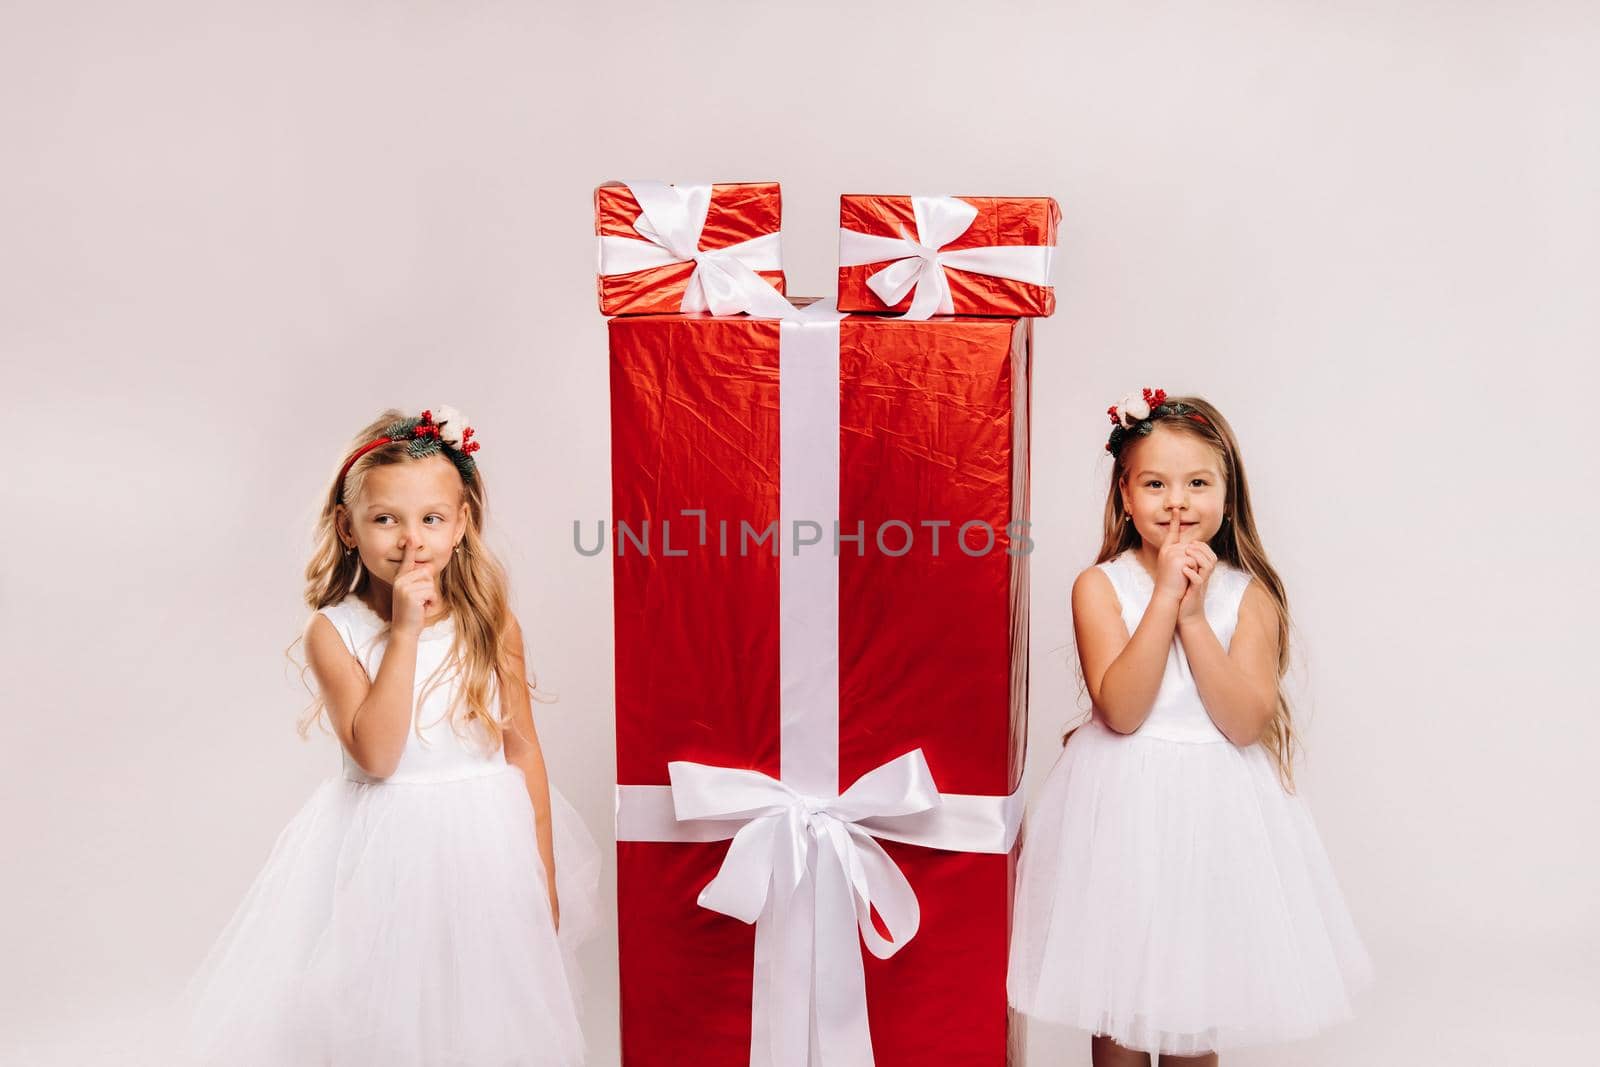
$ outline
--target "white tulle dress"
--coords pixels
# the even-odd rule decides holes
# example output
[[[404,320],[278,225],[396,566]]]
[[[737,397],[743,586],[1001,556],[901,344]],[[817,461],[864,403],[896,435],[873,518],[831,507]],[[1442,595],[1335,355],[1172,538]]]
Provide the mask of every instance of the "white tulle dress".
[[[560,921],[559,935],[552,920],[530,798],[522,770],[506,762],[503,751],[457,735],[445,714],[454,687],[447,681],[426,698],[395,774],[374,781],[344,752],[342,773],[323,783],[278,837],[263,868],[180,999],[182,1062],[252,1067],[527,1067],[583,1062],[575,948],[594,929],[600,853],[565,798],[550,789]],[[362,600],[352,596],[322,611],[373,677],[387,647],[387,626]],[[447,619],[424,630],[418,644],[417,693],[449,652],[454,627]]]
[[[1127,1048],[1180,1055],[1302,1038],[1351,1014],[1351,994],[1369,980],[1372,970],[1304,800],[1283,790],[1270,755],[1261,745],[1239,748],[1227,740],[1206,713],[1179,639],[1175,637],[1154,707],[1140,730],[1120,735],[1095,718],[1072,734],[1028,813],[1019,867],[1009,981],[1009,999],[1020,1011],[1110,1037]],[[1154,592],[1153,579],[1131,550],[1099,565],[1113,584],[1129,634],[1136,629]],[[1249,574],[1220,561],[1208,583],[1204,611],[1222,646],[1229,647]]]

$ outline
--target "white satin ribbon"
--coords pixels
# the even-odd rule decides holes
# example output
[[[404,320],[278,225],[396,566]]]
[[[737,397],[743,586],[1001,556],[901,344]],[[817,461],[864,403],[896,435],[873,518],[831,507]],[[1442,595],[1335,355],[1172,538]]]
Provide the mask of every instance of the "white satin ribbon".
[[[858,935],[877,958],[888,958],[916,934],[921,912],[909,882],[877,841],[855,823],[862,818],[911,814],[934,808],[940,800],[920,749],[866,774],[840,797],[810,797],[758,772],[678,762],[669,765],[675,809],[679,820],[731,820],[741,823],[718,873],[697,898],[701,906],[756,925],[753,1019],[764,1024],[752,1044],[767,1044],[766,1056],[752,1049],[752,1062],[805,1064],[812,1017],[818,1019],[816,1059],[824,1064],[872,1062],[864,974]],[[871,919],[874,907],[890,937],[881,936]]]
[[[670,786],[618,786],[617,840],[660,841],[733,841],[718,872],[697,898],[702,907],[754,924],[751,1067],[807,1067],[814,1064],[873,1064],[861,943],[879,959],[888,959],[913,939],[920,928],[920,906],[909,881],[876,839],[894,840],[944,850],[1004,854],[1014,845],[1022,813],[1022,791],[1003,796],[939,794],[920,748],[869,771],[840,796],[809,796],[762,772],[679,761],[669,763]],[[889,937],[882,936],[871,920],[875,909]]]
[[[888,958],[916,936],[921,910],[910,884],[876,838],[947,850],[1005,854],[1014,844],[1023,811],[1021,789],[1006,796],[940,794],[919,748],[871,770],[839,794],[838,561],[827,538],[806,550],[780,544],[780,767],[778,779],[757,771],[677,761],[668,764],[670,786],[617,786],[617,840],[683,842],[733,840],[719,872],[698,897],[702,906],[756,925],[752,999],[751,1067],[870,1066],[873,1062],[860,943],[879,958]],[[780,330],[780,538],[790,539],[796,518],[824,521],[839,512],[839,311],[821,301],[786,316]],[[886,938],[872,924],[873,908],[884,922]]]
[[[839,262],[842,267],[893,261],[867,278],[867,285],[887,307],[893,307],[915,290],[909,310],[898,318],[921,320],[937,314],[952,314],[954,307],[946,271],[952,269],[1040,285],[1050,285],[1054,246],[985,246],[946,252],[940,250],[967,231],[977,216],[977,209],[959,197],[912,197],[915,237],[901,230],[901,237],[887,237],[841,228]]]
[[[711,199],[710,184],[673,185],[656,181],[624,182],[643,212],[632,224],[643,240],[609,235],[599,237],[599,275],[610,277],[683,262],[696,264],[679,307],[682,312],[710,311],[713,315],[751,314],[782,319],[792,305],[756,272],[782,269],[780,232],[713,250],[701,250],[699,246]]]

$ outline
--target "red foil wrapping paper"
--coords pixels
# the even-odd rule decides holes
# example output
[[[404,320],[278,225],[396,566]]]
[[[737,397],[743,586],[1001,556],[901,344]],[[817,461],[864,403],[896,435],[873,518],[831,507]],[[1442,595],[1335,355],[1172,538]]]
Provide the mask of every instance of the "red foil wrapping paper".
[[[848,541],[839,551],[839,785],[920,746],[941,792],[1007,795],[1020,785],[1026,725],[1028,611],[1026,542],[1012,536],[1028,518],[1028,424],[1031,329],[1027,319],[938,318],[924,322],[852,317],[840,323],[840,526],[848,534],[864,523],[863,555]],[[779,563],[766,543],[739,554],[740,521],[760,532],[779,517],[779,321],[664,314],[610,320],[614,516],[637,536],[648,521],[648,556],[610,530],[615,574],[617,783],[666,786],[668,761],[681,760],[780,774]],[[750,1057],[753,927],[698,906],[697,895],[718,871],[729,842],[618,842],[622,1058],[627,1066],[747,1067]],[[919,934],[887,961],[864,952],[872,1043],[877,1067],[1007,1064],[1016,1050],[1004,989],[1016,848],[1009,855],[949,852],[883,841],[913,886],[923,914]],[[980,519],[996,534],[990,551],[969,556],[954,544],[959,525]],[[891,518],[911,524],[915,536],[902,556],[903,532],[888,527],[883,551],[875,532]],[[944,520],[937,555],[924,521]],[[975,527],[966,541],[975,554],[986,539]],[[720,553],[719,521],[728,523],[728,552]]]
[[[775,182],[713,184],[710,204],[699,246],[705,250],[718,249],[781,231],[781,187]],[[614,276],[597,276],[600,308],[606,315],[677,313],[696,264],[685,262]],[[596,236],[640,237],[633,224],[640,214],[640,206],[625,184],[612,182],[595,189]],[[781,270],[757,271],[780,293],[785,293],[785,276]]]
[[[957,197],[978,209],[977,217],[968,230],[942,250],[949,251],[992,246],[1056,246],[1061,212],[1053,197],[964,197]],[[950,269],[947,274],[955,314],[1045,317],[1055,312],[1054,287]],[[917,236],[911,196],[844,194],[840,201],[840,227],[886,237]],[[837,307],[844,312],[906,311],[912,301],[909,296],[890,308],[867,286],[867,279],[886,263],[839,267]]]

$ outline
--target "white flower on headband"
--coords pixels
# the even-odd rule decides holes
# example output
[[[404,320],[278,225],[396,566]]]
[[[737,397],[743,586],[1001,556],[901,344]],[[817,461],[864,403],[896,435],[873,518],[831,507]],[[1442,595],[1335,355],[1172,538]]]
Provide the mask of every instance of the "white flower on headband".
[[[439,426],[439,436],[441,441],[453,448],[459,449],[462,443],[464,432],[468,425],[468,419],[458,410],[449,406],[442,406],[434,411],[434,423]]]
[[[1122,426],[1126,429],[1131,429],[1134,424],[1149,417],[1152,407],[1142,394],[1128,394],[1122,398],[1118,405],[1118,410]]]

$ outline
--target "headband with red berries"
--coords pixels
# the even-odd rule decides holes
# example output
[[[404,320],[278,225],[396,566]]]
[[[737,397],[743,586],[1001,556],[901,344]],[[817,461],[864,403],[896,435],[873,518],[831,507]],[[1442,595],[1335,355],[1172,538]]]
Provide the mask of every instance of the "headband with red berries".
[[[474,439],[475,429],[469,425],[465,416],[451,406],[440,407],[437,418],[431,410],[424,410],[419,416],[397,420],[384,428],[378,437],[357,449],[346,460],[340,470],[337,483],[342,497],[344,480],[354,462],[372,450],[394,441],[408,442],[407,453],[413,457],[420,458],[441,452],[454,463],[466,483],[475,477],[476,465],[472,455],[482,446]]]
[[[1106,451],[1118,456],[1129,436],[1147,436],[1154,430],[1157,419],[1168,416],[1184,416],[1209,426],[1209,420],[1191,406],[1176,401],[1167,403],[1165,390],[1144,388],[1140,395],[1129,394],[1118,404],[1107,409],[1114,427],[1105,446]]]

